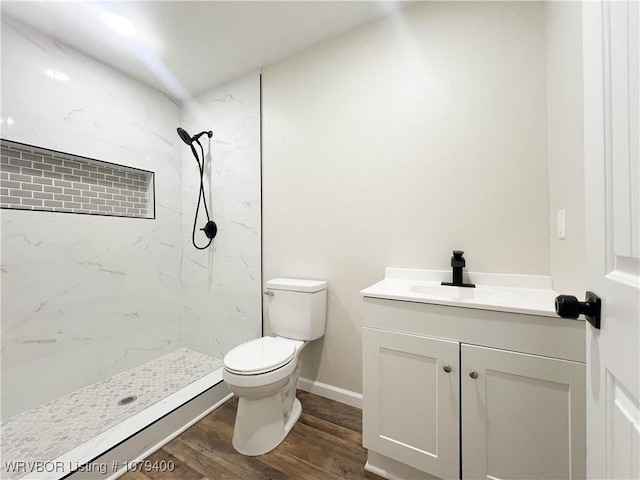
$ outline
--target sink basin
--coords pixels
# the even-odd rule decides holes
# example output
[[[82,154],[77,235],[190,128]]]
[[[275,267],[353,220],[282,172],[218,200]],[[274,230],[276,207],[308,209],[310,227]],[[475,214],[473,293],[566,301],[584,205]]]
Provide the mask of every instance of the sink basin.
[[[452,273],[448,270],[443,271],[387,268],[383,280],[361,291],[362,296],[367,297],[480,309],[556,317],[554,306],[555,292],[551,289],[551,277],[532,275],[478,273],[470,272],[465,280],[476,284],[476,288],[441,285],[441,281],[450,281]]]
[[[511,306],[515,307],[525,305],[553,305],[553,292],[546,290],[523,288],[512,288],[493,286],[483,286],[479,285],[475,288],[446,286],[435,284],[421,283],[410,285],[408,289],[411,294],[427,299],[454,302],[462,304]]]
[[[437,285],[428,285],[421,284],[414,285],[409,288],[413,293],[439,299],[445,299],[462,301],[466,300],[486,303],[499,302],[503,302],[507,296],[506,292],[497,289],[478,287],[474,288]]]

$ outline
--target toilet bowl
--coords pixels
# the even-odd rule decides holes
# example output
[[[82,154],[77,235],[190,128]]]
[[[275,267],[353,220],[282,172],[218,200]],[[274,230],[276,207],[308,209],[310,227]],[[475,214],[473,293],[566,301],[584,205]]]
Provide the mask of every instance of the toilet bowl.
[[[269,310],[272,330],[277,336],[262,337],[237,346],[224,356],[223,378],[231,390],[239,398],[232,444],[236,450],[245,455],[254,456],[266,453],[281,443],[301,415],[302,407],[295,395],[300,369],[299,354],[308,342],[324,335],[326,311],[326,281],[290,279],[275,279],[266,283],[267,302]]]
[[[233,438],[233,446],[240,453],[251,456],[261,455],[275,448],[286,436],[300,416],[302,408],[295,396],[295,389],[299,373],[298,354],[306,344],[305,342],[275,337],[263,337],[241,345],[225,356],[225,367],[223,371],[223,377],[232,392],[239,397],[237,414]]]

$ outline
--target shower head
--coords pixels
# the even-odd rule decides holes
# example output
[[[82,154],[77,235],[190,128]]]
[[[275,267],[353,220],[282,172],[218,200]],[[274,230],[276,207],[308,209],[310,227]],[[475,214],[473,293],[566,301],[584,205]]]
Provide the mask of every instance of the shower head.
[[[189,134],[183,129],[179,127],[178,126],[177,131],[177,132],[180,137],[187,145],[191,145],[192,141],[192,140]]]
[[[205,131],[201,132],[193,137],[192,137],[182,128],[178,127],[177,132],[181,139],[188,145],[192,145],[193,142],[198,140],[201,136],[206,134],[210,138],[212,138],[213,132],[211,131]]]

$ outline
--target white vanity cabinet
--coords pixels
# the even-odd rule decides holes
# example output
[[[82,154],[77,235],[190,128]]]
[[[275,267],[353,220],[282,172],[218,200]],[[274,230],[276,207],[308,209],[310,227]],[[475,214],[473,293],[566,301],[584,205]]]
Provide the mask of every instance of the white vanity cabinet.
[[[370,450],[366,469],[388,478],[576,479],[585,477],[585,407],[584,322],[551,317],[365,297],[363,323],[363,445]]]

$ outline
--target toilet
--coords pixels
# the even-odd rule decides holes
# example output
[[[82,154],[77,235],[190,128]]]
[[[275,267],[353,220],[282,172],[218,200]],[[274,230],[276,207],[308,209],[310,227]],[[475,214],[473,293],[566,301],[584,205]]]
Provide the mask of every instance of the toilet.
[[[302,407],[295,395],[300,369],[299,354],[308,343],[323,336],[325,332],[327,282],[318,280],[279,278],[266,282],[265,289],[271,329],[274,335],[256,339],[237,346],[224,356],[223,378],[231,390],[239,398],[232,444],[239,453],[250,456],[257,456],[268,452],[281,443],[301,415]]]

